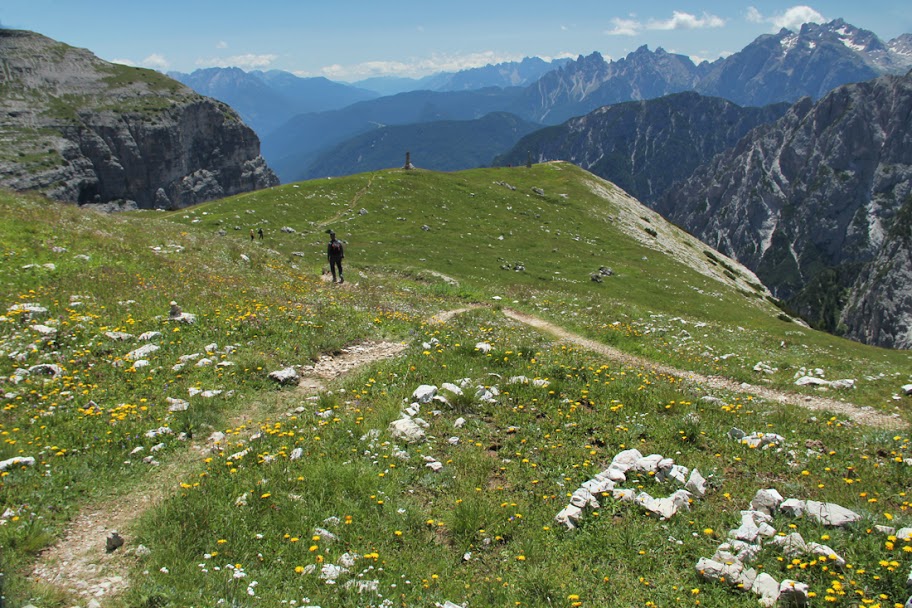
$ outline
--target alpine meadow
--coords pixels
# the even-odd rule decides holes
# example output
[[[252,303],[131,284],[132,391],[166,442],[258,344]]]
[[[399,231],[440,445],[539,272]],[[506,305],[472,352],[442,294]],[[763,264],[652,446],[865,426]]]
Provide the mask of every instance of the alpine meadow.
[[[107,215],[18,193],[2,195],[3,301],[2,523],[3,592],[10,606],[339,606],[453,606],[755,605],[763,582],[796,581],[814,601],[840,606],[902,606],[912,554],[909,484],[909,411],[899,387],[908,382],[909,353],[866,346],[810,329],[778,309],[750,272],[672,226],[614,186],[565,162],[448,173],[398,169],[280,186],[175,211]],[[847,508],[855,517],[835,523],[773,506],[751,541],[735,539],[760,490],[773,490],[787,501]],[[753,586],[707,575],[704,560],[757,546],[750,562]],[[332,228],[346,245],[346,284],[324,281],[326,230]],[[612,486],[588,492],[611,471]],[[249,240],[248,229],[263,227],[264,239]],[[113,537],[125,543],[107,553],[104,543]]]

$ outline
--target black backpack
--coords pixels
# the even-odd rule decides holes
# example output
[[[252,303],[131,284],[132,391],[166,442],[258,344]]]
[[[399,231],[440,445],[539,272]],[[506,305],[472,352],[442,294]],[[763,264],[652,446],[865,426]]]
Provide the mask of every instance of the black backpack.
[[[342,245],[340,241],[335,240],[330,243],[330,247],[331,255],[336,256],[340,256],[342,253]]]

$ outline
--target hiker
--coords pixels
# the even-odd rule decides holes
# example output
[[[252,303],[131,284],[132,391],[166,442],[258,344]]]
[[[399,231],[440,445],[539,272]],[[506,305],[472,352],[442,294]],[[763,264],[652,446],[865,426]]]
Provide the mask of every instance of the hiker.
[[[341,241],[337,240],[335,233],[331,230],[327,230],[330,236],[330,240],[327,247],[327,255],[334,284],[337,279],[336,269],[338,268],[338,281],[340,284],[344,283],[342,265],[342,261],[344,257],[343,247]]]
[[[261,241],[264,237],[264,233],[262,228],[258,228],[257,232],[258,232],[259,239],[261,239]]]
[[[255,235],[254,230],[255,229],[251,228],[249,233],[250,237],[251,242],[252,241],[255,239]]]

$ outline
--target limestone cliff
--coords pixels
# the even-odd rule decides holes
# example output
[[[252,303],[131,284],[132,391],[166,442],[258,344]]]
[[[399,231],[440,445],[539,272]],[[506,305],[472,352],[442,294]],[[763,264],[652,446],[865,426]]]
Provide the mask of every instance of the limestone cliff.
[[[912,204],[912,72],[902,77],[889,76],[836,89],[815,104],[807,97],[794,105],[780,121],[754,129],[732,149],[717,156],[657,202],[656,208],[664,215],[719,250],[739,260],[757,273],[767,286],[817,326],[875,344],[912,349],[912,297],[906,277],[910,275],[909,243],[912,239],[912,224],[903,210]]]
[[[212,199],[275,185],[279,182],[259,153],[259,139],[227,105],[196,94],[185,86],[157,72],[104,62],[86,50],[74,48],[31,32],[0,29],[0,186],[18,190],[36,190],[58,200],[82,204],[125,203],[142,208],[179,208]]]

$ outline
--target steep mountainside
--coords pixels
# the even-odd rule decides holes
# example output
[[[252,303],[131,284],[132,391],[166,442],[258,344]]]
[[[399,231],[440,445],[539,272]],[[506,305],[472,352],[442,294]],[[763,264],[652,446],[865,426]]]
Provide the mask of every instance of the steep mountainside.
[[[743,105],[763,105],[778,101],[795,101],[804,95],[818,99],[834,88],[843,84],[868,80],[885,73],[897,73],[905,71],[894,59],[885,45],[871,32],[848,26],[840,19],[824,25],[805,24],[798,33],[785,29],[774,35],[761,36],[743,50],[713,64],[712,68],[696,87],[701,93],[723,97]]]
[[[582,117],[572,119],[559,126],[545,128],[525,137],[508,153],[494,160],[495,165],[524,163],[529,156],[537,162],[553,160],[567,160],[616,184],[644,203],[655,201],[675,182],[689,176],[695,169],[718,153],[731,147],[753,127],[779,119],[787,110],[789,104],[777,104],[761,108],[742,108],[724,99],[705,97],[691,91],[646,101],[627,102],[603,107]]]
[[[753,269],[778,297],[786,298],[806,317],[822,327],[876,344],[912,348],[912,306],[904,277],[910,273],[908,208],[912,203],[912,71],[902,77],[890,76],[836,89],[816,104],[805,97],[777,122],[754,130],[731,150],[716,157],[658,203],[657,209],[671,220]]]
[[[303,178],[308,179],[320,177],[346,175],[403,165],[405,152],[410,151],[413,164],[422,168],[440,171],[451,171],[486,166],[498,152],[513,145],[523,136],[539,128],[538,124],[528,122],[508,113],[493,113],[479,119],[467,121],[440,121],[408,125],[383,127],[351,139],[322,155],[312,163]]]
[[[3,143],[0,153],[0,185],[17,190],[39,190],[53,198],[82,204],[130,201],[142,208],[175,208],[277,184],[276,177],[259,154],[259,140],[227,105],[201,96],[157,72],[107,63],[83,49],[76,49],[31,32],[0,29],[0,131]]]

